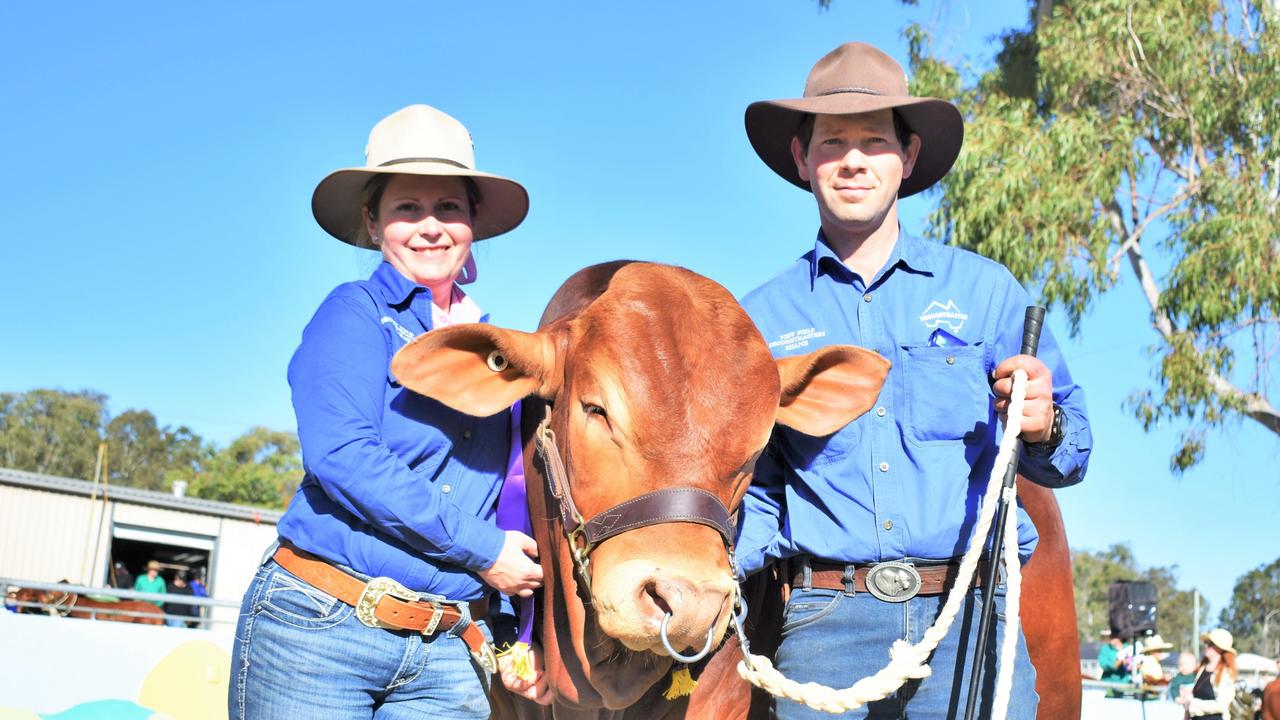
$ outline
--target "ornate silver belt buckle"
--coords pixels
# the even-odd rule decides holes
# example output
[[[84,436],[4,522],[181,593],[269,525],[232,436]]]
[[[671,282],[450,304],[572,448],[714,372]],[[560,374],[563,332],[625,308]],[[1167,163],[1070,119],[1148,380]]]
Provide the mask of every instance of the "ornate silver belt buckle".
[[[406,602],[417,602],[419,595],[389,577],[374,577],[366,584],[355,606],[355,614],[360,621],[367,626],[384,628],[389,627],[376,618],[376,606],[383,596],[388,595]]]
[[[905,562],[891,561],[877,564],[870,569],[866,577],[866,589],[875,597],[883,601],[899,603],[904,602],[916,596],[921,588],[921,577],[913,566]]]

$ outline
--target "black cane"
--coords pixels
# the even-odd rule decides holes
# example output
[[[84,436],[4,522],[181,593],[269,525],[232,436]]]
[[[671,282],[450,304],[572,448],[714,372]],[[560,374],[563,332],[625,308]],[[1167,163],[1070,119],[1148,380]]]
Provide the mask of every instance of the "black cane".
[[[1011,458],[1003,480],[1002,492],[997,500],[995,527],[989,564],[984,575],[984,592],[978,634],[971,669],[965,720],[973,720],[979,691],[984,657],[994,613],[994,591],[1000,563],[1002,544],[1008,521],[1009,511],[1008,490],[1015,485],[1023,442],[1019,438],[1014,445]],[[1021,353],[1035,357],[1046,310],[1041,306],[1028,306],[1025,313]]]

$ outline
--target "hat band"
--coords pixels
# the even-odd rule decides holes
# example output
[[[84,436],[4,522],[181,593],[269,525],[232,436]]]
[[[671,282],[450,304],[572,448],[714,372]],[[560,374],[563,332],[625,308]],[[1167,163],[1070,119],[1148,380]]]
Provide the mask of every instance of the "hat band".
[[[850,93],[877,95],[884,95],[883,92],[870,88],[856,87],[843,87],[831,89],[817,94],[818,97],[837,94]]]
[[[462,169],[472,169],[463,164],[453,160],[442,158],[418,157],[413,158],[400,158],[384,162],[378,165],[378,167],[384,167],[398,164],[411,163],[438,163],[450,165]]]

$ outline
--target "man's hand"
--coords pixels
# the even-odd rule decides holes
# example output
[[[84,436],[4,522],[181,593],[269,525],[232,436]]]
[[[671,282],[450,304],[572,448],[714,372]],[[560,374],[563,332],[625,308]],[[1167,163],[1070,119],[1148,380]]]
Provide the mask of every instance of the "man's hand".
[[[534,643],[530,645],[531,663],[535,678],[527,681],[518,677],[513,667],[514,661],[510,653],[498,656],[498,668],[501,679],[505,687],[512,693],[541,705],[549,705],[552,701],[552,697],[544,668],[544,662],[540,644]]]
[[[1025,442],[1036,443],[1047,441],[1051,436],[1053,417],[1053,386],[1051,372],[1043,362],[1033,356],[1017,355],[1002,361],[993,372],[994,383],[995,407],[1003,424],[1007,424],[1007,415],[1012,389],[1012,374],[1017,369],[1025,369],[1028,378],[1021,422],[1021,436]]]
[[[537,546],[532,538],[518,531],[507,530],[503,547],[493,566],[478,573],[479,577],[487,584],[505,594],[526,597],[531,596],[534,589],[541,587],[543,576],[541,566],[535,561],[538,556]]]

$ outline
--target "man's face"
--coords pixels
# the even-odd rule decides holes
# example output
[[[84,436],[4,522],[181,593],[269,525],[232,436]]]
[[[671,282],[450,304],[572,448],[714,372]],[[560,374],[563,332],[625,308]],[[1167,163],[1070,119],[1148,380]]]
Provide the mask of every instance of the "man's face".
[[[891,109],[852,115],[817,115],[808,148],[801,148],[799,140],[792,140],[792,152],[800,177],[809,182],[815,196],[824,228],[844,230],[851,233],[866,234],[878,229],[894,206],[902,180],[911,175],[920,147],[919,137],[913,134],[908,147],[904,148],[895,135]]]

